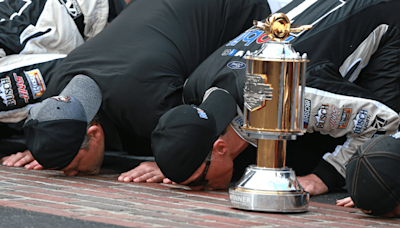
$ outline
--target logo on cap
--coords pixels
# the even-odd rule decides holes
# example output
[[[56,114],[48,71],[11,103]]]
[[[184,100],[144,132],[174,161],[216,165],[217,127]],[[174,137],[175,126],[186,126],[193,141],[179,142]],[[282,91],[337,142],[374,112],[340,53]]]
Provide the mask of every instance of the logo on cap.
[[[59,95],[59,96],[50,97],[53,99],[59,102],[63,102],[67,103],[70,102],[70,97],[68,96]]]
[[[196,112],[198,113],[200,118],[207,119],[208,119],[208,117],[206,113],[201,109],[194,105],[191,106],[198,111]]]

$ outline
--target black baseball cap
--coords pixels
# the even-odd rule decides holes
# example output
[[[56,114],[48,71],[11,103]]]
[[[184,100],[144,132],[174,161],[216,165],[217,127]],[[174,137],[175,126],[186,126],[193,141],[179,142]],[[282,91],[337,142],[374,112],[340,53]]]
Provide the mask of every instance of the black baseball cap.
[[[96,83],[90,78],[84,75],[76,75],[68,84],[59,96],[50,97],[37,104],[30,109],[28,117],[23,126],[27,146],[36,160],[45,168],[56,168],[61,169],[70,164],[77,154],[82,144],[85,137],[88,124],[93,120],[101,105],[102,97],[100,89]]]
[[[158,124],[151,137],[153,153],[158,166],[166,177],[177,183],[185,181],[198,169],[212,149],[215,141],[219,136],[229,125],[236,114],[236,103],[232,96],[226,92],[221,90],[214,90],[199,106],[191,105],[181,105],[174,108],[165,113],[160,119]]]
[[[391,136],[381,136],[372,139],[360,146],[351,158],[346,168],[346,182],[348,191],[353,201],[358,208],[362,209],[365,213],[378,216],[383,215],[391,211],[400,204],[400,140]]]

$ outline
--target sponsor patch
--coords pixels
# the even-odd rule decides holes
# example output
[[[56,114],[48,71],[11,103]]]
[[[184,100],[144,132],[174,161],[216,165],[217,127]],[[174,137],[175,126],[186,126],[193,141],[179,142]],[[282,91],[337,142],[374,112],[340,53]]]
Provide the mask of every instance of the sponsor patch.
[[[400,139],[400,132],[395,133],[397,134],[392,135],[392,137],[396,139]]]
[[[317,115],[315,115],[316,121],[316,127],[319,128],[324,128],[325,124],[327,121],[327,116],[329,109],[329,104],[322,104],[317,113]]]
[[[29,103],[29,95],[27,89],[26,91],[26,86],[23,77],[19,76],[15,73],[13,73],[14,78],[17,84],[19,96],[20,98],[24,99],[25,104],[26,103]]]
[[[379,129],[380,129],[385,126],[387,121],[382,118],[381,118],[378,116],[377,115],[373,122],[371,126],[374,128]]]
[[[236,49],[231,49],[229,53],[228,52],[227,56],[234,56],[238,50]]]
[[[233,61],[231,62],[230,62],[227,64],[228,68],[233,69],[244,69],[246,66],[246,64],[240,61]]]
[[[362,108],[353,120],[354,124],[354,128],[353,129],[354,133],[356,133],[360,134],[362,132],[364,125],[365,124],[368,117],[368,111],[363,109]]]
[[[74,20],[75,19],[83,14],[82,13],[82,12],[79,6],[79,5],[76,0],[59,0],[59,2],[63,5],[64,5],[68,12]]]
[[[70,98],[69,96],[59,95],[60,96],[56,96],[50,97],[53,99],[59,102],[69,103],[70,102]]]
[[[30,86],[33,98],[36,99],[40,98],[43,94],[46,89],[46,86],[43,78],[39,69],[33,69],[35,70],[28,71],[24,71],[26,77]]]
[[[207,119],[208,119],[208,117],[206,113],[201,109],[194,105],[191,106],[198,111],[196,112],[198,113],[200,118]]]
[[[309,121],[311,110],[311,100],[307,99],[305,99],[304,102],[304,128],[306,129],[308,127]]]
[[[270,40],[270,39],[267,34],[266,35],[264,31],[257,30],[259,29],[253,30],[255,29],[251,29],[241,34],[237,37],[230,41],[226,46],[236,46],[238,43],[243,42],[244,44],[244,46],[248,46],[254,42],[255,40],[257,44],[260,44],[265,43],[265,42]],[[291,36],[290,36],[284,40],[287,42],[291,41],[296,37]]]
[[[342,112],[340,121],[339,122],[338,129],[343,129],[347,128],[348,122],[350,118],[352,110],[348,108],[343,108],[343,112]]]
[[[337,122],[339,112],[337,108],[333,105],[332,106],[332,112],[331,117],[329,121],[330,129],[334,129],[335,126]]]
[[[371,117],[371,115],[367,115],[367,118],[366,118],[363,130],[366,130],[369,124]]]
[[[10,77],[8,76],[4,77],[6,78],[1,78],[0,83],[0,97],[2,98],[3,102],[7,107],[10,106],[15,106],[16,104],[16,102],[14,94],[12,87],[12,83]]]

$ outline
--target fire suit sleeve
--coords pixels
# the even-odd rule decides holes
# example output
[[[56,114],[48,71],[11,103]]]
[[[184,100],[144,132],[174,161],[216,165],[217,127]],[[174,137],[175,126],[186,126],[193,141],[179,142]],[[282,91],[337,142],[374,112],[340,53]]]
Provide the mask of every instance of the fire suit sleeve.
[[[24,55],[16,54],[0,58],[0,122],[5,123],[18,123],[26,118],[29,110],[33,105],[41,100],[43,94],[46,89],[46,84],[50,77],[51,73],[61,62],[65,55],[51,54]]]
[[[84,0],[72,1],[47,0],[27,1],[5,0],[0,2],[0,57],[13,54],[42,54],[47,53],[66,54],[101,31],[105,26],[107,22],[108,12],[108,0],[100,0],[90,1]]]
[[[329,164],[345,179],[345,171],[348,161],[359,146],[376,134],[396,134],[400,119],[397,113],[380,102],[370,99],[341,95],[336,94],[313,88],[307,87],[305,91],[304,125],[309,133],[317,131],[323,134],[328,134],[333,137],[347,136],[347,141],[342,145],[338,145],[334,151],[326,152],[323,157],[324,161]],[[322,179],[329,182],[328,174],[323,172],[331,172],[333,169],[325,164],[320,164],[313,172]],[[333,187],[332,182],[343,182],[337,180],[332,180],[326,185]],[[336,175],[335,173],[330,175]]]

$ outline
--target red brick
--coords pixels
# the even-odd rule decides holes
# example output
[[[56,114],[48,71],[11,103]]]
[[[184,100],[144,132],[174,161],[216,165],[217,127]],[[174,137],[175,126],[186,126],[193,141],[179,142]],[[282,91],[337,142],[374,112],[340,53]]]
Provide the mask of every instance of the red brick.
[[[127,199],[126,201],[137,203],[141,203],[145,205],[152,205],[164,207],[171,208],[175,208],[184,209],[193,208],[193,207],[180,204],[168,203],[163,202],[159,201],[155,201],[146,199]]]
[[[113,199],[121,199],[128,198],[128,197],[121,195],[114,194],[110,193],[104,193],[87,189],[82,190],[80,189],[63,189],[61,190],[68,191],[71,193],[69,194],[74,193],[93,196],[101,197]]]
[[[127,198],[132,198],[147,199],[158,200],[166,202],[175,203],[187,203],[187,200],[183,198],[178,198],[164,197],[156,196],[148,194],[138,193],[124,193],[124,196]]]
[[[74,209],[79,208],[79,207],[68,205],[67,205],[60,203],[50,203],[42,201],[34,200],[18,200],[23,203],[28,204],[36,205],[50,208],[61,209]]]
[[[19,205],[23,205],[22,203],[18,202],[9,201],[5,200],[0,200],[0,206],[8,206]]]
[[[85,209],[85,214],[97,215],[98,216],[111,218],[115,218],[127,220],[139,220],[142,219],[138,216],[135,216],[127,214],[117,213],[113,213],[106,211],[86,211]]]
[[[197,201],[205,203],[208,203],[215,204],[227,207],[230,207],[231,205],[229,201],[227,200],[223,200],[212,198],[201,197],[199,196],[192,195],[190,196],[185,197],[185,199],[190,200]]]
[[[320,203],[314,202],[310,202],[309,205],[310,207],[314,207],[328,209],[336,210],[341,211],[352,212],[359,211],[358,209],[350,207],[351,208],[347,207],[339,206],[327,204]]]
[[[164,220],[156,219],[143,219],[145,220],[141,220],[141,222],[145,222],[150,224],[154,224],[161,225],[169,227],[183,227],[187,228],[188,226],[189,225],[185,223],[173,222]],[[197,227],[199,226],[193,225],[189,226],[190,227]]]
[[[96,222],[110,224],[121,226],[130,227],[136,227],[149,226],[150,224],[141,223],[139,222],[127,221],[116,219],[107,218],[95,216],[83,216],[81,217],[76,217],[76,219],[78,219]]]
[[[73,217],[78,216],[81,214],[66,211],[62,210],[56,210],[49,208],[40,207],[28,205],[10,205],[10,207],[22,209],[32,211],[49,214],[61,216],[68,217]]]
[[[345,223],[349,224],[367,226],[373,226],[378,225],[378,223],[365,220],[346,219],[346,218],[336,216],[320,215],[310,215],[312,216],[307,216],[307,218],[313,218],[325,221],[329,221]]]
[[[46,200],[50,201],[61,202],[75,201],[77,200],[63,197],[52,196],[43,194],[38,194],[26,192],[17,192],[13,191],[15,192],[5,192],[5,193],[13,195],[17,195],[29,198]]]
[[[188,195],[192,195],[208,197],[220,200],[227,201],[229,200],[228,192],[226,191],[199,191],[185,190],[179,191]]]
[[[17,186],[12,188],[14,189],[12,190],[17,190],[29,192],[39,193],[48,194],[46,195],[60,196],[71,195],[71,193],[65,192],[63,192],[59,190],[43,189],[38,187],[32,186]]]
[[[203,226],[207,227],[211,227],[226,228],[243,228],[243,225],[239,225],[227,224],[216,222],[193,222],[195,223],[190,223],[190,224]]]
[[[235,219],[234,218],[220,217],[207,215],[205,216],[194,216],[196,217],[213,221],[216,221],[224,223],[237,225],[248,226],[257,226],[264,225],[264,224],[260,222],[256,222],[246,221]]]
[[[314,221],[310,220],[307,222],[301,222],[294,220],[288,215],[287,214],[286,218],[278,219],[271,219],[268,217],[272,214],[267,214],[266,218],[260,219],[255,219],[254,221],[260,222],[263,224],[268,225],[272,224],[281,225],[289,227],[304,227],[302,226],[311,227],[320,227],[320,225],[316,224]]]

